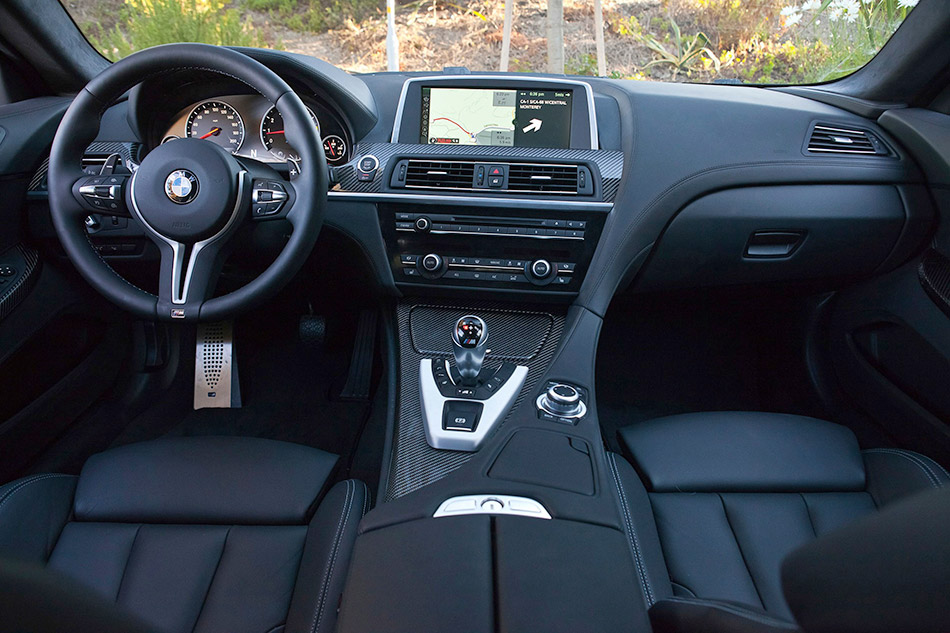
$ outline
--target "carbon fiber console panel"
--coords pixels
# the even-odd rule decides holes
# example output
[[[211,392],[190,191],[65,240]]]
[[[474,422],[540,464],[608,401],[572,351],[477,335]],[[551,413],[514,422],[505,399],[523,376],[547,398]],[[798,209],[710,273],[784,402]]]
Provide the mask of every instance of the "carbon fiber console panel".
[[[467,314],[476,314],[485,320],[490,329],[489,352],[484,367],[492,370],[506,360],[529,367],[525,384],[514,404],[513,411],[526,402],[530,405],[530,396],[549,363],[559,342],[565,315],[546,311],[514,309],[500,303],[482,303],[457,306],[438,301],[406,301],[398,304],[396,310],[399,341],[399,397],[394,433],[392,455],[386,500],[399,498],[442,478],[467,462],[475,453],[432,449],[426,441],[419,390],[419,365],[422,358],[451,359],[452,355],[450,332],[457,319]]]
[[[931,248],[923,256],[918,266],[918,274],[920,282],[926,292],[931,299],[944,313],[950,315],[950,260],[936,250]]]

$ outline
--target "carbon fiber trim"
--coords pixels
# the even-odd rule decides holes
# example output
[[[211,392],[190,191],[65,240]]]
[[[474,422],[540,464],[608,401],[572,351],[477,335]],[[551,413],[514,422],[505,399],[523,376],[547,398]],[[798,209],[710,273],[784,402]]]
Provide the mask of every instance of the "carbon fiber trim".
[[[96,142],[89,145],[85,153],[97,155],[110,155],[117,152],[122,158],[124,163],[139,162],[141,147],[141,143],[117,142]],[[32,192],[45,192],[47,188],[45,184],[48,170],[49,157],[46,157],[31,179],[28,190]]]
[[[38,277],[39,267],[39,259],[37,251],[22,245],[18,245],[3,255],[3,263],[18,269],[19,273],[9,286],[0,286],[0,320],[6,318],[27,295],[35,284]],[[12,250],[12,256],[8,255]]]
[[[946,314],[950,317],[950,260],[932,247],[922,257],[918,267],[918,276],[921,284],[927,294],[936,305]]]
[[[407,158],[439,156],[463,159],[468,158],[489,161],[512,159],[531,161],[565,161],[588,162],[597,166],[603,180],[603,201],[613,202],[617,193],[624,166],[624,155],[621,151],[544,148],[528,148],[414,144],[398,143],[366,143],[357,145],[354,154],[356,159],[337,169],[340,191],[365,193],[378,193],[382,191],[387,167],[394,157]],[[365,155],[374,155],[380,161],[379,174],[372,182],[362,182],[357,179],[356,160]],[[546,196],[526,193],[519,196],[542,200],[551,198],[584,200],[580,198],[562,196]],[[425,191],[413,190],[413,195],[425,195]]]
[[[516,410],[533,392],[535,386],[551,360],[559,342],[564,321],[563,314],[513,309],[504,304],[488,303],[458,307],[449,303],[407,301],[398,304],[396,309],[400,358],[399,395],[389,479],[386,494],[386,501],[402,497],[442,478],[467,462],[475,453],[431,449],[426,441],[422,418],[418,375],[420,361],[424,358],[452,358],[449,331],[457,319],[467,314],[476,314],[486,320],[490,332],[489,347],[493,350],[486,359],[485,368],[495,368],[505,359],[528,367],[528,376],[512,410]]]

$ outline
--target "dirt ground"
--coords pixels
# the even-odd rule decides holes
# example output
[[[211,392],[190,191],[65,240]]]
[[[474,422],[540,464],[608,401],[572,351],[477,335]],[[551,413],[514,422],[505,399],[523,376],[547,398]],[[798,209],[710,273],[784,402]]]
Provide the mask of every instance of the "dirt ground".
[[[464,66],[473,71],[499,71],[504,10],[504,2],[492,2],[469,5],[486,19],[453,4],[425,2],[411,8],[403,7],[397,10],[396,25],[400,48],[400,69],[405,71],[438,70],[445,66]],[[372,72],[386,69],[386,28],[384,15],[359,24],[349,23],[346,27],[319,34],[305,34],[270,26],[265,16],[260,16],[266,33],[281,43],[286,50],[316,56],[352,72]],[[631,76],[652,58],[630,35],[619,35],[613,31],[610,24],[635,14],[642,19],[645,14],[660,11],[660,0],[604,0],[607,72]],[[546,36],[546,0],[515,0],[509,71],[545,71],[547,61]],[[565,2],[564,33],[566,71],[573,74],[591,73],[596,66],[593,2]]]

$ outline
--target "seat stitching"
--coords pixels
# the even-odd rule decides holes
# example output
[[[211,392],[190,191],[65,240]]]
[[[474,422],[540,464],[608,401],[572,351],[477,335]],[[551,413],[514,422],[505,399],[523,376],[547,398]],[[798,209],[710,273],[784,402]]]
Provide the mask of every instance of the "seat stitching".
[[[639,578],[646,595],[648,607],[656,602],[645,568],[645,563],[642,559],[637,536],[633,526],[633,522],[628,509],[626,495],[617,469],[615,457],[612,453],[608,453],[608,461],[621,501],[621,508],[625,522],[627,539],[632,551]]]
[[[720,602],[698,598],[693,599],[677,597],[663,599],[666,601],[684,604],[695,604],[721,610],[728,613],[756,621],[763,624],[781,627],[796,631],[800,630],[794,624],[781,619],[771,617],[767,614],[763,614],[749,609],[745,609],[740,605],[725,604]]]
[[[334,568],[340,541],[348,519],[349,512],[356,487],[352,480],[347,480],[346,493],[343,512],[340,518],[334,538],[328,570],[325,575],[320,597],[318,601],[317,610],[314,615],[311,627],[311,633],[315,632],[317,628],[322,620],[328,591]]]
[[[723,498],[720,493],[715,493],[720,501],[724,516],[732,533],[740,555],[757,595],[763,609],[765,609],[765,603],[754,576],[743,551],[737,534],[733,526]]]
[[[898,455],[910,460],[919,466],[923,470],[924,470],[934,487],[939,487],[940,482],[936,474],[927,463],[920,459],[920,456],[912,452],[898,449],[877,449],[879,453]]]
[[[0,500],[0,509],[18,492],[29,485],[49,478],[74,477],[74,475],[50,473],[48,474],[37,475],[20,482],[11,488]]]
[[[934,472],[921,460],[915,458],[912,453],[896,449],[869,449],[864,452],[866,453],[895,455],[903,458],[916,466],[923,472],[934,488],[938,488],[942,485]]]
[[[930,457],[913,451],[898,449],[878,449],[881,450],[894,450],[909,457],[918,461],[930,471],[934,474],[934,478],[938,480],[938,485],[943,485],[936,471],[931,467],[934,467],[949,479],[950,479],[950,473],[941,465]]]
[[[364,497],[362,510],[361,517],[367,513],[369,509],[369,497],[370,499],[369,489],[365,482],[361,482],[364,488]]]

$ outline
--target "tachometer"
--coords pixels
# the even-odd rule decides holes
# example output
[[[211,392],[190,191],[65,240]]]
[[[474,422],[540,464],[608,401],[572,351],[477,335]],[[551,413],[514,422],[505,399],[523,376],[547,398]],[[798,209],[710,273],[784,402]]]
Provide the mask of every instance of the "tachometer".
[[[232,153],[236,152],[243,144],[245,132],[243,120],[235,109],[225,102],[212,100],[201,103],[193,109],[187,120],[186,127],[186,135],[191,138],[198,138],[208,140],[217,144]]]
[[[282,117],[276,107],[271,107],[261,121],[261,139],[264,146],[277,158],[281,160],[287,160],[300,161],[299,154],[286,142],[284,131],[284,123]],[[306,108],[318,131],[320,127],[318,119],[311,109]]]

